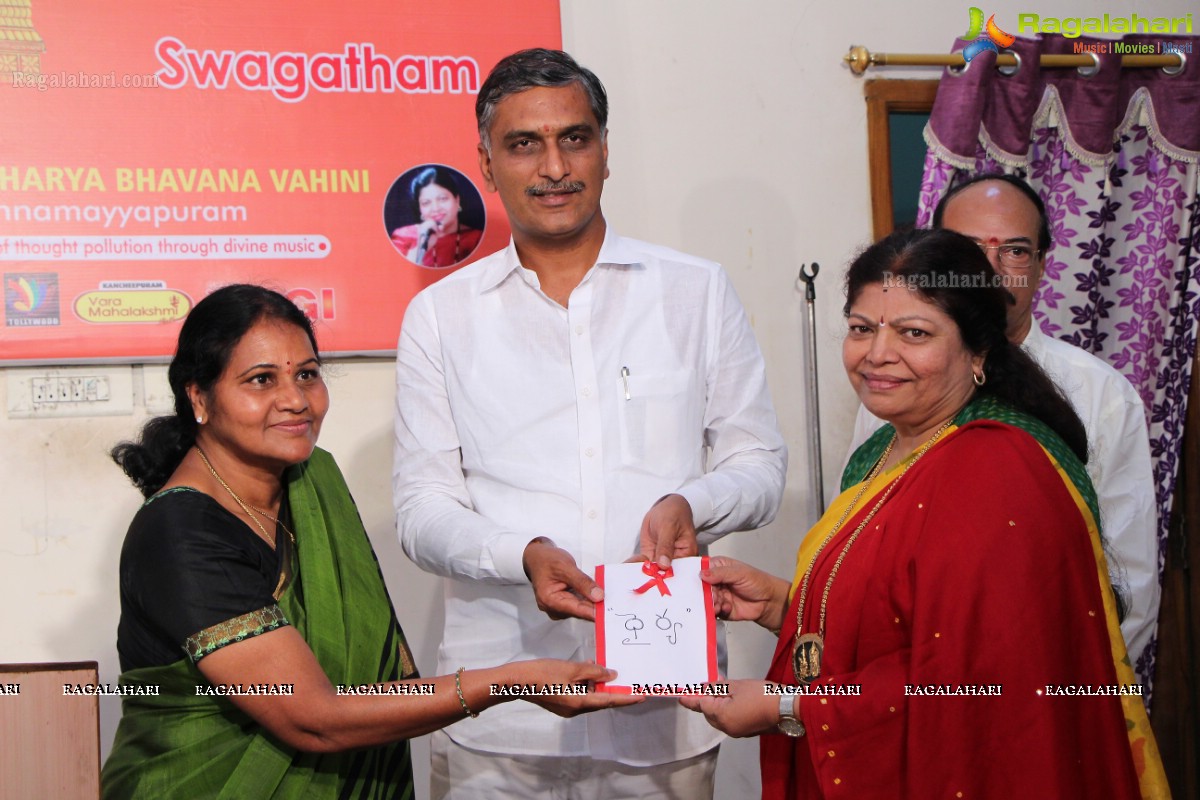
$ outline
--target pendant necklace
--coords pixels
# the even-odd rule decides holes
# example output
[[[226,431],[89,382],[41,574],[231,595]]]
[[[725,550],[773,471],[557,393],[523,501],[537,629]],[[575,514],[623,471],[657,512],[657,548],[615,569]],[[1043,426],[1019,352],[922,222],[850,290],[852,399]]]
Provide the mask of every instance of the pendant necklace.
[[[812,574],[818,559],[827,544],[836,536],[863,495],[882,470],[898,438],[898,434],[894,434],[885,451],[863,482],[861,487],[829,534],[818,548],[802,579],[796,620],[797,631],[793,647],[793,669],[795,677],[801,686],[808,686],[820,676],[823,657],[827,600],[836,576],[845,557],[857,538],[887,499],[895,487],[908,471],[940,438],[953,423],[952,416],[921,447],[911,458],[897,477],[892,481],[874,506],[848,538],[833,566],[825,585],[821,600],[818,633],[802,633],[805,605]]]

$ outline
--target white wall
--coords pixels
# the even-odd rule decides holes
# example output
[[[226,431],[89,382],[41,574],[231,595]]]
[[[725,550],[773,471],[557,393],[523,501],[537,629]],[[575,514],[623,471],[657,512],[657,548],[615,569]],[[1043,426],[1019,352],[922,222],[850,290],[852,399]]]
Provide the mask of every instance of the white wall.
[[[848,258],[870,235],[863,84],[840,61],[851,43],[891,52],[943,52],[967,26],[967,4],[953,0],[923,0],[914,4],[773,0],[562,0],[564,46],[601,76],[610,93],[610,178],[604,203],[609,222],[624,234],[669,245],[724,263],[747,308],[766,357],[772,393],[792,456],[788,489],[779,519],[768,529],[727,538],[717,549],[783,575],[790,574],[796,547],[816,510],[809,493],[801,333],[803,296],[793,288],[800,263],[818,261],[824,268],[818,281],[820,397],[827,488],[836,484],[856,405],[840,368],[841,272]],[[141,499],[104,454],[113,443],[134,433],[146,414],[130,417],[35,421],[0,419],[0,662],[99,660],[102,680],[116,682],[117,564],[122,535]],[[321,442],[336,455],[349,480],[381,559],[397,609],[423,672],[432,673],[442,618],[439,585],[408,562],[395,540],[390,499],[392,369],[390,362],[360,360],[341,364],[330,382],[334,402]],[[723,747],[717,797],[755,797],[758,784],[757,743],[741,741]],[[762,676],[775,641],[768,634],[734,625],[730,633],[731,677]],[[1086,16],[1094,6],[1085,0],[1051,0],[998,11],[998,22],[1012,30],[1018,9],[1063,16]],[[1102,9],[1112,14],[1179,15],[1194,10],[1188,0],[1161,0],[1152,4],[1115,1]],[[102,701],[102,738],[106,753],[120,712],[116,702]],[[427,743],[418,739],[415,764],[426,775]],[[419,776],[418,789],[423,797],[428,783]]]

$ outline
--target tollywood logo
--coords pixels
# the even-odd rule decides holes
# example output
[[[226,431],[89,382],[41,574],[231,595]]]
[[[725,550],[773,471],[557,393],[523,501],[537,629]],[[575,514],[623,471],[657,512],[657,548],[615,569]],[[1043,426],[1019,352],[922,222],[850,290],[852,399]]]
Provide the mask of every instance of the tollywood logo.
[[[985,26],[983,11],[976,7],[969,7],[969,27],[966,33],[962,38],[966,40],[972,40],[962,51],[963,60],[968,63],[982,52],[988,51],[999,54],[1000,50],[1010,47],[1015,41],[1015,37],[1002,30],[995,22],[995,13],[988,18]]]
[[[60,324],[59,286],[57,273],[6,273],[4,277],[5,306],[6,326],[13,327],[56,326]]]

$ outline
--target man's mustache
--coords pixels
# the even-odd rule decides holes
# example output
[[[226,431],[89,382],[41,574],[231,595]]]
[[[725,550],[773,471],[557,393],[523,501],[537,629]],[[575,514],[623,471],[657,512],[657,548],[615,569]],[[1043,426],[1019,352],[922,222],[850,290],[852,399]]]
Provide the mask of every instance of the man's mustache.
[[[585,188],[585,184],[581,181],[560,181],[540,184],[528,187],[525,191],[528,196],[543,196],[549,194],[560,194],[582,192]]]

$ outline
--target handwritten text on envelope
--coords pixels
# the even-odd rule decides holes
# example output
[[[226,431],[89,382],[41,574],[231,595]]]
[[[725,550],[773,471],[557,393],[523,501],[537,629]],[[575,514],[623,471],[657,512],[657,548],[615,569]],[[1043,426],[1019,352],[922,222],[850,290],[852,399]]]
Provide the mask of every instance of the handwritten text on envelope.
[[[717,680],[715,623],[711,588],[700,580],[699,571],[708,566],[707,556],[675,559],[667,572],[650,562],[601,565],[596,569],[596,579],[605,592],[605,600],[597,605],[596,622],[597,662],[619,672],[615,683],[596,687],[602,691],[629,692],[637,685],[649,685],[691,687]],[[693,691],[682,688],[678,693]]]

